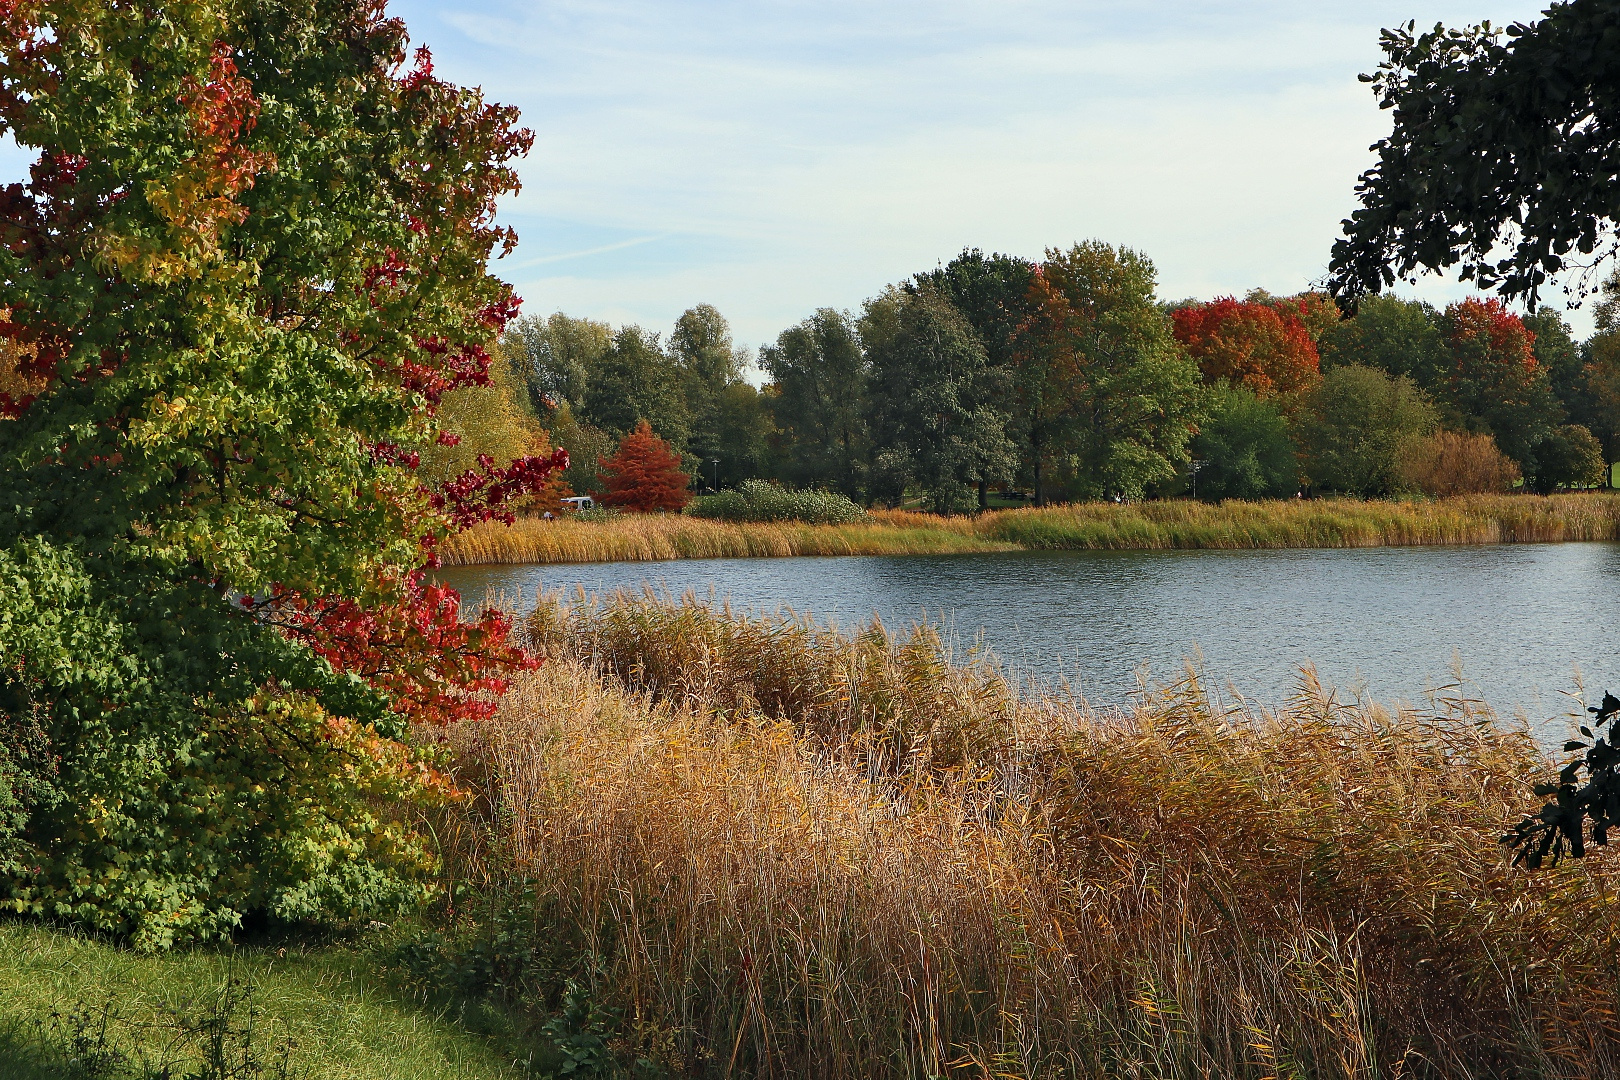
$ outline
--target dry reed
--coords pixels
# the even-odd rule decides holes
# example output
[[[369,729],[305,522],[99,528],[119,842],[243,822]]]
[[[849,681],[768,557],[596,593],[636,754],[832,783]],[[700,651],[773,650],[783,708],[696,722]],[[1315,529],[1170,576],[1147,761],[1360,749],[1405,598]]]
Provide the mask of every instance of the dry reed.
[[[1620,494],[1585,493],[1553,496],[1478,495],[1428,501],[1287,500],[1212,504],[1179,500],[1120,505],[1103,503],[996,511],[976,517],[948,517],[900,511],[878,511],[853,524],[729,523],[675,515],[629,515],[610,521],[520,519],[512,526],[486,522],[450,539],[442,550],[446,565],[596,562],[763,556],[945,554],[1011,550],[1358,547],[1388,545],[1439,545],[1620,539]]]
[[[481,846],[501,850],[596,960],[595,993],[625,1011],[623,1047],[677,1074],[819,1077],[1611,1077],[1620,1074],[1614,861],[1605,854],[1535,876],[1506,867],[1496,837],[1532,803],[1526,784],[1548,766],[1525,729],[1500,725],[1478,702],[1442,697],[1424,711],[1340,706],[1304,671],[1297,698],[1277,713],[1222,707],[1194,679],[1144,696],[1130,714],[1102,714],[1062,697],[1021,695],[989,664],[952,665],[928,629],[899,641],[877,626],[848,638],[796,619],[742,619],[699,603],[623,595],[541,605],[528,630],[552,662],[509,695],[496,722],[455,733],[465,775],[483,787]]]

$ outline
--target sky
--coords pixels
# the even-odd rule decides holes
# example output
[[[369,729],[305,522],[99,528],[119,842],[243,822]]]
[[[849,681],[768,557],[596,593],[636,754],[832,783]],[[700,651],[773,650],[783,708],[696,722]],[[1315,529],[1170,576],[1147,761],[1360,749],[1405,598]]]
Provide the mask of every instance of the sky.
[[[401,0],[391,8],[434,53],[439,73],[520,108],[537,141],[520,171],[525,188],[501,208],[521,244],[496,270],[518,288],[528,314],[560,311],[666,331],[685,307],[710,302],[729,318],[739,342],[758,346],[821,306],[854,309],[886,284],[941,264],[968,246],[1038,257],[1046,248],[1094,238],[1139,249],[1157,264],[1163,298],[1301,290],[1321,277],[1371,146],[1390,124],[1357,74],[1377,67],[1381,26],[1535,19],[1540,4],[1518,0],[1412,0],[1099,3],[1083,0],[735,2],[728,0]],[[1437,302],[1464,294],[1454,283],[1435,279],[1418,293]]]
[[[1297,292],[1322,276],[1371,144],[1388,131],[1389,117],[1355,76],[1379,64],[1378,29],[1416,18],[1419,24],[1533,20],[1543,3],[1520,0],[1223,0],[1119,3],[1088,0],[820,0],[395,0],[415,43],[432,47],[439,75],[483,88],[489,99],[518,106],[537,140],[519,169],[524,189],[500,208],[521,243],[495,270],[518,288],[528,314],[564,312],[667,331],[682,309],[711,302],[729,319],[740,344],[762,344],[819,307],[854,309],[886,285],[947,261],[968,246],[1038,258],[1044,249],[1093,238],[1141,250],[1157,264],[1162,298]],[[1442,303],[1465,290],[1437,279],[1417,292]],[[1591,317],[1578,311],[1570,320],[1584,334]]]

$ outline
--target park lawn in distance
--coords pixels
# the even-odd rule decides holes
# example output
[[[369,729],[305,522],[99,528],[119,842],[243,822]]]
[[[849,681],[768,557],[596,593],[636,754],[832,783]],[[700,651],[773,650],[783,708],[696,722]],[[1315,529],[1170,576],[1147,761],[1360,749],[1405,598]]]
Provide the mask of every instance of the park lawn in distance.
[[[175,1013],[196,1017],[209,1011],[230,979],[253,987],[255,1046],[270,1078],[278,1075],[279,1044],[290,1041],[288,1075],[318,1080],[504,1080],[525,1075],[489,1038],[468,1031],[446,1015],[407,1001],[386,987],[373,957],[364,950],[341,945],[198,948],[145,956],[102,939],[18,920],[0,921],[0,1080],[63,1080],[80,1075],[39,1052],[40,1024],[49,1025],[51,1014],[87,1013],[93,1031],[110,1012],[107,1043],[138,1059],[141,1053],[155,1056],[176,1036]],[[248,1012],[239,1007],[232,1023],[244,1023]]]

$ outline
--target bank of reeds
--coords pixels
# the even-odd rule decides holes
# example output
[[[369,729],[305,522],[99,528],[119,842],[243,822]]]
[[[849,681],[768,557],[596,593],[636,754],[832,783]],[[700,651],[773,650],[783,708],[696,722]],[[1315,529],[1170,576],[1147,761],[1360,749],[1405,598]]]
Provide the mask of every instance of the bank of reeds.
[[[1607,853],[1536,875],[1508,868],[1496,840],[1534,802],[1527,785],[1549,769],[1529,734],[1460,696],[1408,711],[1336,705],[1304,671],[1296,699],[1277,713],[1221,706],[1188,681],[1144,696],[1129,714],[1101,714],[1064,697],[1023,697],[987,664],[952,665],[932,633],[837,635],[800,620],[735,618],[701,604],[622,595],[600,603],[542,604],[528,630],[552,661],[516,688],[493,723],[455,733],[465,779],[484,796],[467,804],[459,873],[527,877],[536,889],[535,937],[575,941],[596,1000],[622,1011],[617,1046],[681,1076],[1315,1078],[1620,1076],[1618,866]]]
[[[734,523],[681,515],[627,514],[608,520],[585,521],[520,518],[513,526],[487,522],[451,538],[442,548],[445,565],[652,561],[687,558],[735,558],[769,556],[934,554],[1013,550],[1014,543],[975,536],[970,519],[935,519],[927,515],[903,515],[918,521],[891,521],[889,515],[870,515],[863,521],[838,525],[810,525],[796,522]]]
[[[1183,499],[1129,504],[1098,503],[997,511],[974,517],[943,517],[921,513],[876,511],[851,524],[731,523],[674,515],[629,515],[606,521],[521,519],[513,526],[487,522],[449,540],[443,552],[447,565],[624,561],[753,556],[942,554],[1006,550],[1347,547],[1609,540],[1620,538],[1620,493],[1597,492],[1551,496],[1489,495],[1406,501],[1292,500],[1208,504]]]

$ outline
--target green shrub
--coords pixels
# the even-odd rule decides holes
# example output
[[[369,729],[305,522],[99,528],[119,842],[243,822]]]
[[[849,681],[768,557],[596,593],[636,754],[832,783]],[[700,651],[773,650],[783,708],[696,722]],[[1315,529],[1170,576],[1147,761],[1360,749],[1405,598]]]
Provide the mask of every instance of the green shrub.
[[[841,494],[810,490],[789,491],[762,480],[747,480],[734,489],[696,500],[686,512],[696,516],[734,522],[768,522],[797,521],[814,524],[844,524],[859,520],[865,513],[861,507]]]

